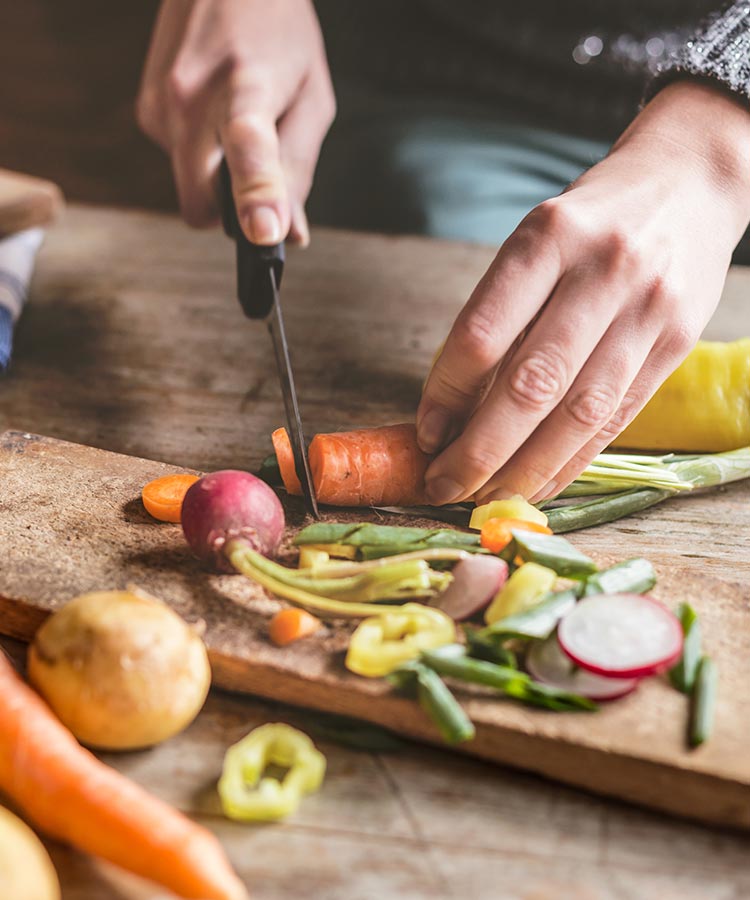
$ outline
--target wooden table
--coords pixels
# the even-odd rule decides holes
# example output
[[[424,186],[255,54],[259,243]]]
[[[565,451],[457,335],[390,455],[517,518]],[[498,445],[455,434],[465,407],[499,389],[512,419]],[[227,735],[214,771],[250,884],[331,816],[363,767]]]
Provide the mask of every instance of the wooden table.
[[[749,837],[688,824],[590,796],[519,773],[410,743],[394,754],[357,752],[320,740],[330,762],[325,788],[285,824],[261,827],[234,825],[219,817],[214,787],[224,748],[259,722],[282,719],[313,730],[314,715],[214,692],[200,717],[183,735],[152,751],[107,757],[107,761],[217,831],[257,899],[301,897],[325,900],[373,900],[381,898],[474,898],[493,900],[662,900],[728,900],[750,896]],[[23,429],[202,469],[256,465],[267,451],[269,433],[282,417],[267,335],[242,320],[232,297],[231,246],[219,235],[190,232],[170,217],[74,207],[52,232],[40,258],[30,306],[19,330],[14,374],[0,385],[0,428]],[[310,251],[292,254],[284,283],[290,337],[309,430],[400,420],[412,414],[428,359],[492,254],[489,249],[464,245],[319,232]],[[156,900],[165,894],[59,846],[50,845],[68,900]],[[709,334],[726,338],[750,331],[744,298],[750,278],[735,270]],[[739,567],[745,549],[725,547],[721,564]]]

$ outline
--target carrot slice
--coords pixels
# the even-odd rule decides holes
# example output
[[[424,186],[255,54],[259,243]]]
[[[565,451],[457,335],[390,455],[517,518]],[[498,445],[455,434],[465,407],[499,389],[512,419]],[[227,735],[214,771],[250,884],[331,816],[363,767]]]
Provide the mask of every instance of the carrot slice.
[[[181,897],[199,900],[247,900],[247,892],[232,870],[216,836],[103,763],[79,745],[71,733],[56,719],[47,705],[22,681],[0,650],[0,789],[18,805],[30,821],[48,834],[162,885]]]
[[[536,522],[504,518],[493,518],[488,520],[481,526],[480,545],[494,553],[500,552],[512,541],[512,530],[529,531],[546,534],[552,534],[551,528]]]
[[[285,427],[281,427],[272,432],[272,441],[284,486],[288,494],[296,496],[302,496],[302,488],[295,468],[292,445]]]
[[[272,619],[269,628],[269,637],[278,646],[284,646],[315,633],[321,626],[321,621],[305,610],[298,608],[288,608],[280,611]]]
[[[142,490],[142,503],[151,516],[161,521],[175,523],[180,523],[182,505],[185,495],[192,484],[199,480],[199,476],[192,474],[174,474],[160,477],[146,484]]]
[[[355,431],[316,435],[311,441],[308,455],[312,478],[318,500],[323,503],[336,506],[415,505],[425,502],[424,487],[424,475],[431,458],[417,446],[415,425],[399,424]],[[275,430],[272,437],[284,484],[289,494],[301,494],[301,487],[294,471],[291,447],[285,428]]]

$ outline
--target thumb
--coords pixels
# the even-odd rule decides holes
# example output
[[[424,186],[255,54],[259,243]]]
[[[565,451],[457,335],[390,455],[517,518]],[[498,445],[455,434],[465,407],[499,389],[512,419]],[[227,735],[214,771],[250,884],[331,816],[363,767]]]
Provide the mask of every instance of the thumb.
[[[279,141],[274,117],[256,112],[247,112],[228,120],[218,131],[232,179],[232,186],[238,219],[247,239],[259,245],[272,245],[282,242],[289,231],[291,214],[284,171],[281,163]]]

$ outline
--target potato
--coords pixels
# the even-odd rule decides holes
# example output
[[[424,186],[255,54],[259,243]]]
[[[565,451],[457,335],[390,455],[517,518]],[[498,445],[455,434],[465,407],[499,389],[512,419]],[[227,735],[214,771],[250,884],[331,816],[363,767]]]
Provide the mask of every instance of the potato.
[[[189,626],[162,601],[132,588],[126,591],[102,591],[77,596],[49,618],[37,632],[28,656],[28,677],[60,719],[82,743],[101,749],[123,750],[146,747],[161,742],[182,730],[193,720],[204,703],[210,684],[210,668],[205,647],[196,629]]]
[[[0,896],[6,900],[60,900],[60,887],[55,870],[45,848],[32,830],[22,821],[6,809],[0,806]]]

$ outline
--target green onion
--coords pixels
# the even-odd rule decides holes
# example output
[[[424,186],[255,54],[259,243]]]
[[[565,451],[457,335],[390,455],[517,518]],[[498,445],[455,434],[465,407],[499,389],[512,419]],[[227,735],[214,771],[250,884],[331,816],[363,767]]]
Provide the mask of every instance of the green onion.
[[[674,491],[644,488],[631,490],[589,501],[545,510],[548,517],[548,526],[556,534],[564,533],[610,522],[641,511],[674,495]]]
[[[678,609],[678,616],[681,622],[684,637],[682,654],[680,660],[669,672],[669,678],[674,687],[686,694],[691,694],[695,684],[696,676],[701,657],[701,636],[700,625],[697,614],[693,608],[687,603],[681,603]]]
[[[588,596],[599,593],[645,593],[652,589],[656,582],[656,575],[652,564],[644,558],[632,558],[593,574],[586,579],[583,596]]]
[[[696,747],[705,742],[711,735],[713,724],[718,674],[716,666],[708,656],[702,656],[698,665],[692,696],[691,711],[689,731],[689,742],[691,746]]]
[[[418,700],[422,708],[436,726],[444,740],[449,743],[459,743],[474,738],[475,728],[468,716],[438,674],[433,670],[417,662],[411,662],[402,666],[386,678],[398,689],[416,690]]]

